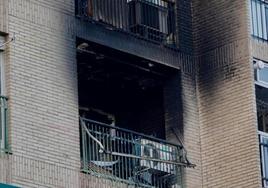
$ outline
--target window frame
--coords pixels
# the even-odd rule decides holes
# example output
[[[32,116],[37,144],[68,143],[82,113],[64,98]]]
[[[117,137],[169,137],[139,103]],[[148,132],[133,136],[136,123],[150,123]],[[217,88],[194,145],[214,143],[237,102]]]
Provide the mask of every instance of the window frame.
[[[0,117],[2,117],[0,120],[1,137],[2,139],[0,141],[0,151],[8,151],[9,147],[8,142],[8,137],[7,118],[7,98],[5,95],[5,46],[1,46],[3,47],[0,47],[0,98],[1,96],[0,103]],[[6,40],[7,39],[3,36],[0,36],[0,44],[3,44]]]
[[[250,12],[251,30],[251,35],[254,37],[256,37],[267,41],[268,39],[268,2],[264,0],[250,0]]]
[[[0,125],[1,123],[0,128],[1,130],[0,131],[1,135],[0,136],[1,140],[0,138],[0,151],[4,149],[5,149],[5,135],[6,137],[5,132],[5,126],[3,126],[3,118],[0,119]],[[4,50],[0,49],[0,95],[2,96],[3,85],[2,84],[3,80],[2,82],[2,72],[3,56],[3,51]],[[2,118],[3,112],[2,107],[0,110],[0,115]],[[2,99],[0,99],[1,101],[2,103]]]
[[[262,69],[257,69],[256,71],[255,84],[256,84],[263,87],[268,88],[268,79],[267,82],[265,81],[260,80],[260,72]],[[268,71],[268,63],[264,62],[264,68],[263,69],[267,69]]]

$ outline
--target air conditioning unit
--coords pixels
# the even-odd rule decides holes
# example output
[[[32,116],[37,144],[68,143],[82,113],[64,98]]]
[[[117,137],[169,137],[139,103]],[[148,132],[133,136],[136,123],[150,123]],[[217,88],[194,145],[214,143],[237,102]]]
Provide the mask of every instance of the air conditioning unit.
[[[140,139],[139,142],[136,147],[136,150],[141,157],[153,159],[157,159],[165,161],[175,161],[175,157],[174,153],[176,149],[172,147],[167,145],[152,141],[145,139]],[[170,174],[175,174],[175,165],[173,164],[151,160],[141,159],[139,162],[140,167],[150,169],[151,171],[156,173],[163,172]]]
[[[166,37],[168,34],[168,4],[167,2],[156,0],[158,1],[140,0],[130,0],[128,1],[129,7],[129,20],[130,24],[129,28],[131,32],[138,34],[146,38],[159,41],[163,41]]]

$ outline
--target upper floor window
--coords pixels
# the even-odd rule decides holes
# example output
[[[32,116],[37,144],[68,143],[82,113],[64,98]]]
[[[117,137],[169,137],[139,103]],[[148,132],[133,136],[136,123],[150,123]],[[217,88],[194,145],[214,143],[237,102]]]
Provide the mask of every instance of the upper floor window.
[[[251,0],[251,34],[256,37],[266,40],[268,40],[268,1],[264,0]]]

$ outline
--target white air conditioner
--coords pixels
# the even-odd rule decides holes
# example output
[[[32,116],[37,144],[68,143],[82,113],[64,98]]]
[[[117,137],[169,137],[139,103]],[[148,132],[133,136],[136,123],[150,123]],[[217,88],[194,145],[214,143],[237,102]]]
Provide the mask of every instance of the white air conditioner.
[[[145,139],[140,139],[138,144],[136,148],[141,157],[166,161],[175,161],[174,151],[176,149],[170,146],[155,142]],[[175,174],[175,165],[173,164],[151,160],[142,159],[138,162],[141,167],[150,169],[156,172],[163,172],[171,174]]]

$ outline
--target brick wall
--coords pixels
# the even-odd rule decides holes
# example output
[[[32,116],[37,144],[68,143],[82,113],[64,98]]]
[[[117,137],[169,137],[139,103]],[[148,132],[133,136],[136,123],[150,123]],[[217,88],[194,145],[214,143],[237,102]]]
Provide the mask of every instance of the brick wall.
[[[8,13],[9,28],[8,33],[16,33],[16,41],[10,44],[7,50],[8,54],[7,71],[7,93],[9,98],[10,120],[10,133],[12,152],[16,155],[63,166],[73,169],[80,169],[79,133],[77,95],[76,54],[74,29],[71,20],[73,20],[74,9],[72,0],[48,1],[20,0],[9,0]],[[17,178],[12,183],[22,182],[25,187],[29,186],[34,187],[34,183],[30,180]]]
[[[211,187],[215,188],[220,187],[236,188],[240,187],[257,188],[261,187],[258,144],[255,100],[252,64],[250,58],[248,19],[248,5],[247,1],[235,0],[230,1],[222,0],[197,0],[193,2],[194,18],[194,40],[199,63],[198,89],[199,95],[200,131],[202,162],[203,188],[207,188]]]
[[[177,14],[178,34],[178,42],[180,51],[184,53],[190,54],[192,55],[193,54],[193,50],[192,23],[192,9],[191,4],[192,4],[191,0],[178,0],[177,2],[178,6],[177,10]]]
[[[7,33],[8,29],[8,19],[7,15],[8,17],[8,12],[6,8],[7,6],[7,1],[5,0],[0,0],[0,32]]]
[[[268,45],[267,41],[260,40],[255,38],[252,38],[251,41],[251,49],[252,57],[260,59],[264,61],[268,62],[268,55],[267,53],[268,49]]]
[[[184,143],[185,147],[187,151],[187,156],[190,162],[196,165],[195,169],[185,168],[182,170],[183,174],[182,173],[183,186],[189,188],[194,188],[201,187],[202,181],[201,169],[202,169],[201,161],[200,128],[199,123],[197,93],[196,81],[195,72],[187,71],[186,69],[182,69],[180,74],[175,75],[169,79],[164,89],[164,104],[165,110],[166,132],[166,139],[175,143],[179,143],[178,139],[175,134],[180,135]],[[191,64],[193,65],[196,63],[192,60]]]
[[[204,53],[217,47],[223,46],[238,40],[244,39],[249,36],[248,26],[249,26],[248,22],[247,17],[248,8],[246,0],[238,1],[233,1],[229,0],[225,1],[209,0],[193,0],[193,15],[194,39],[195,49],[199,52]]]

